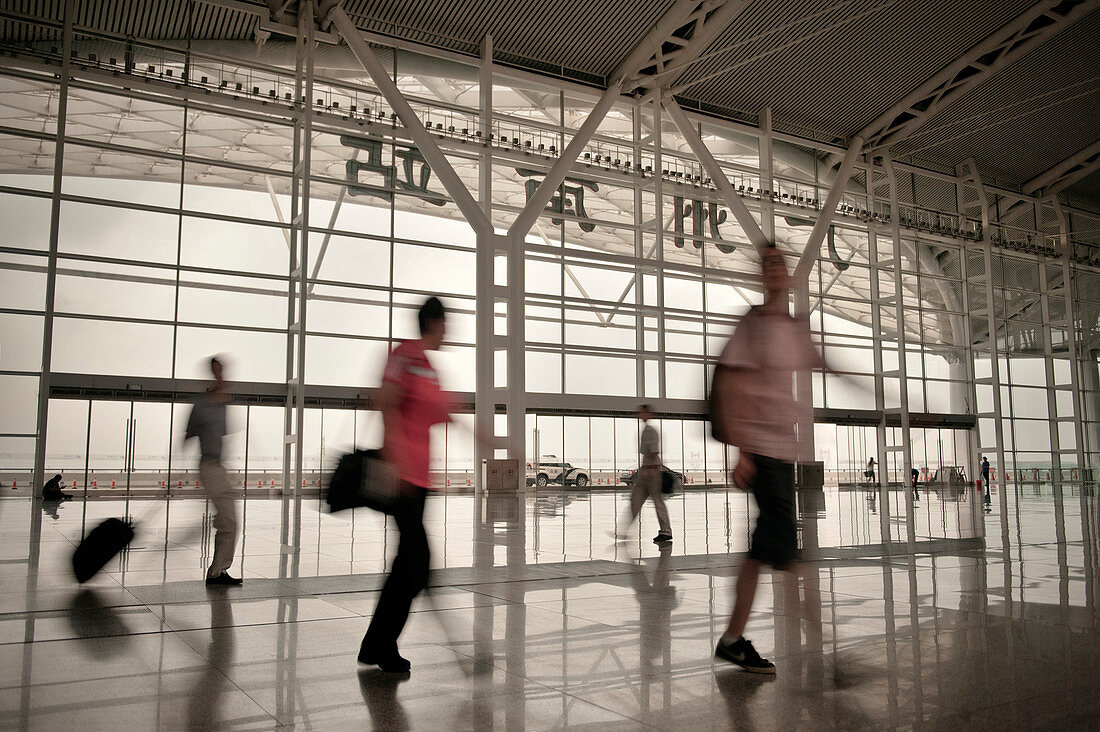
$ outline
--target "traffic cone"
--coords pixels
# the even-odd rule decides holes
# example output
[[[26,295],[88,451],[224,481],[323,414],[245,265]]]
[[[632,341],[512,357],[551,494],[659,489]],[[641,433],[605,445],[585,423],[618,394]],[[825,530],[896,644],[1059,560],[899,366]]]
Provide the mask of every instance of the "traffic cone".
[[[181,479],[179,480],[178,481],[178,488],[182,489],[182,479]]]
[[[75,490],[77,487],[77,483],[74,479],[72,487]]]
[[[263,484],[262,483],[262,479],[261,479],[257,481],[257,486],[258,488],[262,488]]]
[[[468,476],[467,478],[467,486],[470,486],[471,484],[471,480]]]
[[[117,481],[113,480],[112,481],[111,487],[114,488],[116,487],[116,482]]]
[[[166,486],[166,482],[163,479],[160,483],[160,487],[163,488],[167,487]]]
[[[17,490],[17,481],[13,479],[12,490]]]
[[[97,488],[97,480],[95,479],[93,479],[92,487],[95,488]],[[13,487],[14,489],[14,486]]]
[[[271,479],[270,482],[270,487],[275,487],[275,483],[274,479]]]

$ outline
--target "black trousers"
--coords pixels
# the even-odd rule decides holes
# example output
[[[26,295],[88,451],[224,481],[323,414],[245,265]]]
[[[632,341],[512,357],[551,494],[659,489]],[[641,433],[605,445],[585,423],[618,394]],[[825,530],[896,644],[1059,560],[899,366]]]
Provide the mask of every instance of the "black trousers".
[[[384,657],[397,654],[397,640],[407,621],[412,601],[427,584],[429,571],[430,553],[423,518],[427,489],[407,483],[402,486],[404,494],[394,507],[393,515],[399,531],[398,548],[362,645],[373,657]]]

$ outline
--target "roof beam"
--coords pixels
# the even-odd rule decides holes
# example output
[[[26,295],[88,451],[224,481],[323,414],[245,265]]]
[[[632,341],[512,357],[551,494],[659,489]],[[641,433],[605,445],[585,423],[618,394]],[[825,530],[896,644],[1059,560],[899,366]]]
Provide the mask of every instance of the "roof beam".
[[[999,72],[1100,7],[1100,0],[1042,0],[1001,28],[972,47],[958,59],[941,70],[877,117],[859,133],[871,151],[885,150],[907,138],[942,110]]]
[[[633,92],[648,76],[648,69],[655,65],[660,68],[665,57],[663,46],[675,35],[703,29],[710,18],[726,16],[718,12],[728,5],[739,6],[743,3],[732,0],[678,0],[645,35],[613,72],[609,85],[586,118],[581,127],[568,143],[543,180],[531,195],[523,210],[509,228],[508,235],[520,239],[526,236],[562,183],[584,148],[588,144],[614,102],[623,94]],[[669,56],[677,52],[670,51]]]
[[[1053,196],[1087,176],[1100,169],[1100,139],[1023,184],[1021,189],[1023,193],[1036,196],[1041,199]]]
[[[447,158],[403,95],[385,68],[365,41],[342,7],[336,5],[328,16],[339,34],[368,73],[381,93],[408,131],[411,138],[466,220],[476,233],[491,235],[493,231],[492,223],[456,172]]]
[[[806,246],[800,256],[795,272],[796,281],[800,282],[808,276],[820,252],[821,244],[834,218],[837,206],[851,176],[856,162],[863,147],[863,139],[857,135],[852,140],[838,172],[826,196],[818,215]]]
[[[663,108],[679,130],[681,134],[721,194],[722,198],[754,247],[760,252],[771,245],[762,228],[733,187],[723,169],[703,142],[696,128],[674,99],[667,97],[661,100]]]
[[[662,80],[668,77],[680,76],[730,24],[749,4],[744,0],[706,0],[698,3],[681,25],[668,37],[667,41],[678,46],[665,52],[660,47],[647,64],[641,68],[635,76],[627,81],[638,87],[652,88],[659,85],[664,85]]]

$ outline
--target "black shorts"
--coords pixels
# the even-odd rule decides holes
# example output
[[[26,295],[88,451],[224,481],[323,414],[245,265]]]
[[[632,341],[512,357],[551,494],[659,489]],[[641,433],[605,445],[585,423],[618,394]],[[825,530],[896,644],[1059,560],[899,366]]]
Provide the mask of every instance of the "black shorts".
[[[754,455],[753,460],[757,472],[751,488],[759,510],[756,526],[752,536],[749,557],[779,569],[786,569],[788,564],[799,559],[795,504],[794,467],[792,463],[769,457]]]

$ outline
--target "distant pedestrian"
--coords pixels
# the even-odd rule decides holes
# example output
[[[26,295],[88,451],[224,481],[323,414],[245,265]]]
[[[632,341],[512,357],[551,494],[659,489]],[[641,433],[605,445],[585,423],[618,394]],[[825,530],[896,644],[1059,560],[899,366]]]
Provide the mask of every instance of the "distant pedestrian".
[[[984,499],[986,503],[991,503],[990,484],[990,464],[987,457],[983,456],[981,458],[981,474],[984,485],[985,492]]]
[[[875,466],[875,460],[873,455],[868,461],[864,474],[867,482],[872,485],[876,483]]]
[[[918,488],[918,484],[920,472],[917,468],[913,467],[911,470],[911,485],[913,493],[914,500],[919,500]]]
[[[630,525],[636,520],[647,497],[652,500],[657,515],[659,531],[653,539],[654,543],[663,544],[672,542],[673,538],[667,509],[662,492],[663,470],[660,454],[660,435],[650,422],[652,414],[648,405],[642,404],[638,412],[638,418],[643,422],[643,428],[639,438],[639,453],[641,457],[641,464],[633,484],[630,499]],[[620,538],[625,538],[625,532],[620,532]]]
[[[719,358],[712,390],[716,397],[712,417],[716,421],[715,434],[741,451],[733,477],[736,486],[753,492],[759,511],[747,559],[742,563],[737,577],[735,605],[726,630],[717,643],[716,656],[732,662],[753,673],[775,674],[775,664],[763,658],[743,635],[756,592],[761,565],[767,564],[780,571],[792,571],[799,558],[795,509],[794,463],[800,456],[795,424],[805,423],[810,404],[803,395],[797,402],[793,392],[794,377],[815,367],[825,368],[825,363],[811,342],[808,321],[794,319],[788,312],[789,276],[782,253],[773,247],[762,252],[764,303],[747,312]],[[791,575],[785,581],[797,581]]]
[[[57,474],[43,485],[42,494],[42,498],[45,500],[57,501],[71,499],[73,495],[63,492],[62,487],[62,474]]]
[[[214,383],[195,399],[186,427],[185,439],[198,438],[200,450],[199,474],[202,486],[215,511],[213,522],[215,533],[213,558],[205,579],[207,585],[239,586],[244,580],[229,574],[239,533],[239,524],[235,493],[222,462],[223,442],[227,432],[226,408],[229,400],[224,374],[224,363],[217,357],[212,357],[209,364]]]

